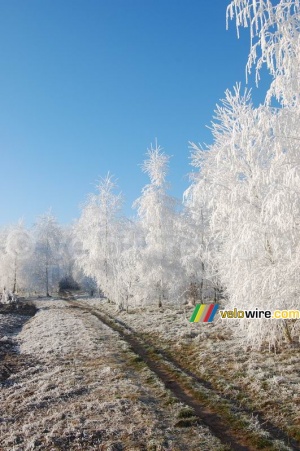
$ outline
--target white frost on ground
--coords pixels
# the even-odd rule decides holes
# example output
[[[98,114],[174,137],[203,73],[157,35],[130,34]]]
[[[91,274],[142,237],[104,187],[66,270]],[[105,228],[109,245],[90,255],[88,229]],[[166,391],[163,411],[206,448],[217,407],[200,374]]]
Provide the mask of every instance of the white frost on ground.
[[[183,406],[179,403],[169,402],[169,396],[160,383],[147,368],[137,368],[131,364],[135,357],[119,336],[90,314],[70,307],[66,301],[41,300],[35,302],[39,310],[35,316],[29,320],[17,337],[23,359],[28,355],[28,362],[4,383],[0,391],[0,451],[55,450],[90,450],[94,449],[117,450],[196,450],[219,450],[224,449],[204,426],[196,425],[183,430],[175,427],[177,413]]]
[[[256,351],[241,346],[237,337],[233,337],[225,323],[218,318],[211,323],[188,323],[194,308],[170,308],[166,306],[162,310],[150,305],[147,309],[143,308],[129,309],[129,312],[116,313],[115,304],[108,303],[105,299],[90,298],[81,300],[115,317],[130,327],[136,332],[143,334],[158,346],[163,348],[178,358],[182,358],[185,365],[190,365],[191,369],[214,386],[222,395],[229,395],[236,399],[239,405],[253,408],[264,412],[265,418],[278,427],[295,433],[300,441],[300,417],[299,413],[300,397],[300,374],[299,370],[300,360],[299,348],[294,348],[287,344],[275,353],[266,350]]]
[[[65,303],[59,302],[55,302],[54,306],[49,306],[49,300],[47,305],[36,303],[40,309],[34,318],[27,323],[19,335],[20,345],[20,350],[24,353],[33,354],[38,357],[43,357],[47,354],[55,354],[59,356],[73,352],[83,353],[94,357],[103,355],[104,347],[99,341],[99,333],[96,327],[92,327],[93,318],[89,318],[89,321],[84,320],[86,315],[79,310],[75,316],[73,311],[67,308]]]

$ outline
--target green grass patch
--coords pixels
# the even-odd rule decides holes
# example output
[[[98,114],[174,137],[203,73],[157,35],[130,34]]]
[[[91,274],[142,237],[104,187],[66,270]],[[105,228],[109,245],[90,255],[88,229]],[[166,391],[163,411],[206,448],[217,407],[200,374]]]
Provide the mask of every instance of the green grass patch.
[[[190,408],[184,408],[180,410],[177,415],[177,418],[181,419],[185,418],[189,418],[194,416],[194,410]]]
[[[180,420],[176,422],[174,426],[177,427],[183,428],[195,426],[198,422],[198,419],[195,417],[192,417],[188,418],[180,419]]]

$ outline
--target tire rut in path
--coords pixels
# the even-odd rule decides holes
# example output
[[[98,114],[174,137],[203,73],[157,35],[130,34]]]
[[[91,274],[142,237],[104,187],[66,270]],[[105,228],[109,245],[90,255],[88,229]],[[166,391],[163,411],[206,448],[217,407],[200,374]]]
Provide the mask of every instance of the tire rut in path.
[[[271,438],[275,440],[280,440],[292,449],[295,450],[300,450],[300,446],[295,440],[290,438],[283,430],[279,428],[269,421],[265,419],[259,411],[243,406],[243,408],[238,408],[244,413],[249,416],[255,416],[259,423],[262,429],[269,433]],[[185,367],[170,355],[163,350],[155,348],[157,353],[161,355],[164,360],[169,362],[186,375],[192,378],[196,382],[203,387],[209,390],[214,391],[214,389],[211,383],[195,374],[194,372]],[[132,328],[124,322],[106,313],[110,320],[114,321],[119,324],[126,329],[131,333],[135,333],[134,329]],[[229,401],[237,409],[237,405],[234,402],[231,397],[224,394],[221,394],[222,399]],[[146,343],[146,340],[142,340]],[[155,347],[151,345],[153,348]]]
[[[230,446],[233,451],[252,451],[262,448],[247,444],[247,440],[243,440],[241,434],[235,430],[230,429],[227,421],[218,414],[211,410],[203,403],[195,398],[193,393],[181,382],[175,379],[173,374],[163,362],[155,360],[147,349],[148,343],[141,344],[139,340],[133,336],[133,330],[128,326],[129,334],[126,330],[126,325],[119,326],[113,322],[115,318],[102,314],[99,310],[69,298],[68,296],[68,303],[71,307],[86,311],[94,316],[111,329],[118,333],[130,346],[133,351],[141,358],[151,371],[153,371],[165,385],[166,389],[170,390],[175,397],[180,401],[193,409],[197,418],[210,429],[211,433],[216,437],[224,444]],[[298,444],[285,435],[282,431],[276,430],[277,433],[269,435],[273,439],[281,439],[292,450],[300,450]],[[192,378],[199,384],[199,378],[188,370],[179,366],[173,359],[169,359],[163,352],[158,352],[164,361],[176,367]],[[206,389],[209,384],[202,384]],[[154,346],[150,345],[151,349]]]

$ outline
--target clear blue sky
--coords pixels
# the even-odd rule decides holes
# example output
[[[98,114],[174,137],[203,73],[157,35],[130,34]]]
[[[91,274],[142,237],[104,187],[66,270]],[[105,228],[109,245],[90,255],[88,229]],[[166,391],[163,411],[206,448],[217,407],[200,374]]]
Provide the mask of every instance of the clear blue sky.
[[[79,206],[89,192],[93,192],[95,181],[109,171],[117,177],[120,189],[125,195],[125,213],[131,216],[131,204],[140,194],[142,187],[148,182],[139,165],[144,159],[147,148],[156,138],[165,151],[172,156],[170,167],[171,194],[180,197],[188,185],[186,174],[190,171],[188,141],[211,142],[210,132],[206,127],[211,121],[216,104],[223,95],[226,88],[230,88],[238,81],[245,83],[245,68],[249,47],[249,37],[246,29],[237,40],[234,22],[226,32],[225,14],[227,1],[173,0],[0,0],[0,151],[1,155],[0,200],[1,210],[0,225],[13,223],[23,216],[28,226],[50,207],[61,223],[68,223],[79,215]],[[264,97],[255,89],[254,97],[257,101]]]

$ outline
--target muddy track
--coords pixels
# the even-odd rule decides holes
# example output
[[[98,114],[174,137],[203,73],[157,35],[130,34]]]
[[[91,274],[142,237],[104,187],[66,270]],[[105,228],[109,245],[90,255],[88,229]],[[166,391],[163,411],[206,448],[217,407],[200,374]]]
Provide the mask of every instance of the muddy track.
[[[256,445],[249,432],[233,425],[229,419],[219,413],[207,402],[196,392],[201,392],[201,388],[205,389],[206,393],[210,391],[212,396],[215,396],[215,392],[208,382],[203,380],[193,373],[181,365],[173,358],[151,344],[141,337],[123,322],[106,313],[101,312],[98,308],[88,306],[82,302],[76,301],[71,295],[67,294],[63,298],[69,301],[70,307],[86,311],[93,315],[103,323],[113,330],[119,333],[120,337],[129,344],[134,353],[138,355],[144,362],[150,370],[154,372],[164,384],[166,388],[172,392],[173,396],[193,409],[197,418],[210,429],[211,433],[218,438],[224,445],[229,445],[232,450],[236,451],[240,451],[264,449],[274,449],[271,443],[267,446]],[[282,431],[269,422],[264,422],[261,429],[268,432],[270,440],[281,440],[292,450],[300,450],[300,445],[295,441],[291,439]],[[238,418],[241,413],[249,415],[256,413],[233,404],[231,399],[231,407],[232,413]],[[228,400],[224,396],[223,399],[228,404]],[[260,417],[260,424],[264,420]]]

